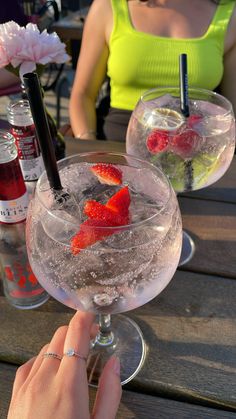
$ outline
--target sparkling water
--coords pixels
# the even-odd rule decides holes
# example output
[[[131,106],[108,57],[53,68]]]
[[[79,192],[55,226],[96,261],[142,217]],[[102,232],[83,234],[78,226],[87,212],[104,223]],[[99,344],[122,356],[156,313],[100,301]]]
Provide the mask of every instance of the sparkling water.
[[[232,160],[235,148],[235,121],[232,113],[226,111],[223,107],[203,100],[190,100],[190,117],[194,114],[194,122],[189,126],[185,118],[181,116],[179,99],[167,94],[155,99],[153,99],[145,104],[140,101],[133,113],[128,127],[126,143],[127,153],[136,156],[152,163],[163,170],[169,178],[176,192],[181,192],[200,189],[212,184],[222,177],[228,168]],[[168,146],[159,152],[153,153],[147,148],[147,139],[155,130],[168,132],[169,141]],[[182,144],[178,145],[176,136],[184,138]],[[173,112],[159,114],[159,109]]]
[[[27,236],[29,256],[33,270],[39,280],[47,292],[66,305],[76,309],[98,313],[114,313],[128,311],[146,303],[160,293],[170,281],[176,269],[180,255],[182,236],[182,228],[180,214],[175,195],[168,182],[158,175],[155,169],[151,170],[121,165],[119,167],[123,174],[123,184],[118,186],[109,186],[100,183],[90,170],[91,164],[87,163],[81,163],[68,166],[61,171],[62,184],[73,197],[76,202],[77,212],[67,211],[67,207],[55,202],[55,198],[46,181],[41,182],[40,188],[31,204],[27,226]],[[80,251],[76,256],[71,253],[70,240],[79,231],[80,225],[86,218],[83,211],[85,201],[92,198],[104,204],[118,190],[128,184],[131,197],[130,213],[131,225],[121,227],[113,234]]]

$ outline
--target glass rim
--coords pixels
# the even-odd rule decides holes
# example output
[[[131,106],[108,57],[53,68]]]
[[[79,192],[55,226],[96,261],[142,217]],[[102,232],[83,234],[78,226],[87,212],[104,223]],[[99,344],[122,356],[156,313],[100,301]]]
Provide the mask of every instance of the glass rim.
[[[227,116],[229,114],[233,114],[234,116],[232,103],[224,96],[217,92],[210,90],[198,87],[188,87],[188,92],[192,92],[192,93],[196,92],[204,94],[213,97],[211,98],[216,98],[226,105],[222,108],[226,111],[222,114],[220,116],[223,117]],[[146,100],[145,102],[145,97],[146,97],[157,91],[171,90],[175,90],[180,91],[180,87],[178,86],[158,86],[160,87],[156,87],[149,89],[142,93],[139,100],[142,103],[146,106],[148,106]],[[202,117],[204,118],[202,119],[215,118],[219,118],[219,116],[219,115],[207,115]],[[194,99],[196,100],[199,98]]]
[[[139,227],[144,224],[148,223],[164,211],[169,202],[173,193],[176,197],[176,195],[173,189],[170,181],[163,171],[151,163],[138,158],[132,155],[126,153],[118,152],[108,152],[92,151],[90,152],[77,153],[59,160],[57,163],[62,164],[61,165],[67,161],[80,157],[86,156],[105,155],[120,157],[127,157],[141,163],[145,163],[146,167],[159,174],[164,181],[168,188],[168,197],[165,201],[164,206],[154,214],[149,217],[137,222],[116,226],[82,226],[89,231],[90,229],[101,230],[108,230],[106,231],[115,230],[125,230],[128,228],[134,228]],[[65,223],[65,224],[78,227],[82,225],[88,218],[82,221],[78,221],[78,223],[74,223],[56,215],[51,209],[47,207],[41,197],[41,193],[48,191],[54,191],[49,185],[45,190],[40,190],[41,183],[44,178],[47,180],[46,170],[44,170],[40,176],[37,182],[35,192],[40,203],[50,216]],[[87,163],[96,164],[100,162],[87,162],[81,160],[81,163]],[[128,163],[126,167],[129,167]],[[75,160],[74,164],[77,162]]]
[[[13,135],[6,129],[0,128],[0,137],[1,145],[11,146],[14,142],[15,144],[15,139]]]
[[[27,105],[28,109],[30,107],[28,99],[24,98],[14,98],[12,99],[11,99],[7,106],[7,108],[10,108],[17,105]]]

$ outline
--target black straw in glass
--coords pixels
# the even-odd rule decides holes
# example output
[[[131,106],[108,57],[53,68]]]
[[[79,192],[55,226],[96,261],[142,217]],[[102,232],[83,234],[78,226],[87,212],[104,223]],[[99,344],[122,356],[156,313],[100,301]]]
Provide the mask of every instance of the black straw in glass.
[[[29,102],[32,115],[36,130],[43,159],[46,171],[50,186],[52,188],[55,190],[61,190],[62,187],[59,175],[53,143],[49,127],[45,109],[43,101],[40,83],[38,77],[36,73],[26,73],[23,77],[25,87]]]
[[[182,113],[185,117],[189,117],[189,111],[188,90],[188,83],[187,62],[187,55],[185,54],[180,54],[179,59],[179,74],[180,94],[180,108]]]

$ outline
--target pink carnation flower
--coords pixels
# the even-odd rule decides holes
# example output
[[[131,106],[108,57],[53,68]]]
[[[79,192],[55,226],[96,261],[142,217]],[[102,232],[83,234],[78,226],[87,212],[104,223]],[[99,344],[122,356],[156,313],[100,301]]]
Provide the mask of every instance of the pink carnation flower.
[[[29,72],[32,72],[36,70],[36,64],[44,65],[50,63],[55,63],[59,64],[68,61],[70,57],[65,53],[65,44],[61,42],[57,34],[56,33],[48,34],[45,29],[41,34],[36,24],[29,23],[26,27],[22,27],[12,20],[4,24],[0,24],[0,68],[11,65],[15,69],[19,69],[19,75],[21,79],[23,79],[23,75]]]

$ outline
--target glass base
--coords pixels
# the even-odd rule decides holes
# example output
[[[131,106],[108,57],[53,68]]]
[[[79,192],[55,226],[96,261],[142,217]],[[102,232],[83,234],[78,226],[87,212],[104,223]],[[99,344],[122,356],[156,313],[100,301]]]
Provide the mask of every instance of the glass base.
[[[184,231],[183,232],[183,238],[181,254],[180,259],[178,266],[181,266],[187,263],[192,258],[195,251],[195,245],[190,235]]]
[[[97,387],[99,378],[106,362],[112,355],[119,357],[121,366],[121,383],[122,385],[127,383],[137,375],[143,365],[146,354],[146,347],[141,330],[135,322],[127,317],[122,315],[114,315],[114,319],[112,315],[112,330],[114,333],[114,340],[108,345],[101,345],[95,340],[91,343],[91,347],[87,364],[88,378],[89,385]]]
[[[31,296],[33,297],[23,298],[15,298],[11,296],[5,286],[4,289],[4,294],[8,302],[14,307],[18,309],[25,310],[34,309],[39,307],[48,301],[49,297],[50,297],[48,293],[45,291],[39,295]]]

